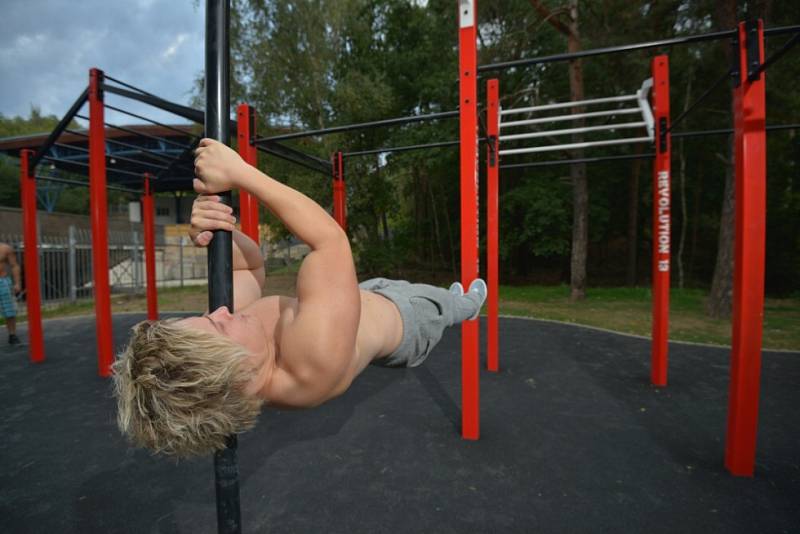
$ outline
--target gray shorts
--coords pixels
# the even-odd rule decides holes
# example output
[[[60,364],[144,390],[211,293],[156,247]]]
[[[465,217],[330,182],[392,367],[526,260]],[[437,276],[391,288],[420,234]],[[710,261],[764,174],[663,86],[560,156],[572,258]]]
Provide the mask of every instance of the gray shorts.
[[[403,323],[403,334],[401,343],[395,351],[386,357],[372,361],[376,364],[391,367],[414,367],[421,364],[440,340],[445,328],[459,323],[474,315],[480,306],[480,298],[473,294],[458,296],[445,289],[425,284],[412,284],[406,281],[396,281],[383,278],[376,278],[359,283],[360,288],[386,297],[398,307]]]

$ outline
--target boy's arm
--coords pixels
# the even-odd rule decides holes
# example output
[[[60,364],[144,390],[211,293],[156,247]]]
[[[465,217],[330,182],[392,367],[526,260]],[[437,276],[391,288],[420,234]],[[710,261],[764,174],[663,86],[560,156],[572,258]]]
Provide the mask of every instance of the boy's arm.
[[[213,237],[213,230],[221,229],[232,232],[232,265],[233,273],[234,307],[239,311],[260,298],[265,282],[265,275],[264,264],[259,247],[253,240],[235,228],[234,224],[235,220],[230,207],[221,203],[219,197],[215,195],[199,195],[193,204],[189,236],[196,246],[204,247],[208,245]]]
[[[282,221],[292,233],[312,248],[302,264],[297,281],[298,312],[292,324],[288,326],[281,340],[281,351],[294,357],[284,359],[286,365],[296,366],[285,370],[296,378],[300,388],[315,388],[318,395],[325,396],[342,381],[353,355],[360,313],[360,298],[354,264],[347,236],[334,220],[315,202],[301,193],[272,179],[242,161],[239,155],[224,145],[204,138],[196,152],[195,167],[199,179],[194,183],[197,192],[210,193],[241,187],[256,197]]]

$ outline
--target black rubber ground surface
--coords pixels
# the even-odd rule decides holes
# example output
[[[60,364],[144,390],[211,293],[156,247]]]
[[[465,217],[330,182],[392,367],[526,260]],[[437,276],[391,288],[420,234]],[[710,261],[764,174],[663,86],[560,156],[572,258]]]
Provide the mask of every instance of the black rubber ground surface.
[[[467,442],[459,439],[460,369],[460,329],[451,329],[425,365],[412,371],[370,367],[344,396],[314,410],[292,412],[265,410],[256,429],[240,438],[241,503],[244,532],[338,533],[615,532],[800,532],[800,354],[764,354],[756,477],[734,479],[723,468],[723,445],[727,404],[728,350],[672,344],[669,388],[657,390],[648,384],[649,341],[571,326],[505,318],[501,323],[501,373],[482,372],[481,441]],[[81,533],[211,533],[217,531],[211,458],[178,463],[129,449],[116,431],[109,381],[96,377],[93,317],[46,321],[47,362],[33,367],[26,361],[26,350],[2,347],[0,365],[0,532]],[[127,328],[143,317],[125,314],[114,319],[117,347],[124,342]]]

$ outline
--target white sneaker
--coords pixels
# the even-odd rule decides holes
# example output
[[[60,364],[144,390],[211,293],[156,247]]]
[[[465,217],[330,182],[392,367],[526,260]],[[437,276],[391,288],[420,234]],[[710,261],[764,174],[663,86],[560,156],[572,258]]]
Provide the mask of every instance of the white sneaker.
[[[478,295],[480,299],[480,302],[477,310],[470,320],[476,319],[479,315],[482,307],[487,297],[488,293],[488,288],[484,280],[478,278],[473,280],[469,287],[469,293],[474,293]]]
[[[463,296],[464,294],[464,289],[461,283],[459,282],[454,282],[449,288],[449,292],[457,296]]]

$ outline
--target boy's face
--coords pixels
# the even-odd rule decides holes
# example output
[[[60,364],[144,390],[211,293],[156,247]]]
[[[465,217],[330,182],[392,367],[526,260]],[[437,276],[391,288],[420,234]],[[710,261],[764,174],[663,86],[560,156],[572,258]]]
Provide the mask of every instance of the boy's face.
[[[245,348],[252,356],[261,356],[267,349],[267,337],[262,324],[256,317],[242,313],[231,314],[224,305],[211,313],[201,316],[182,319],[179,323],[188,328],[198,329],[226,337]]]

